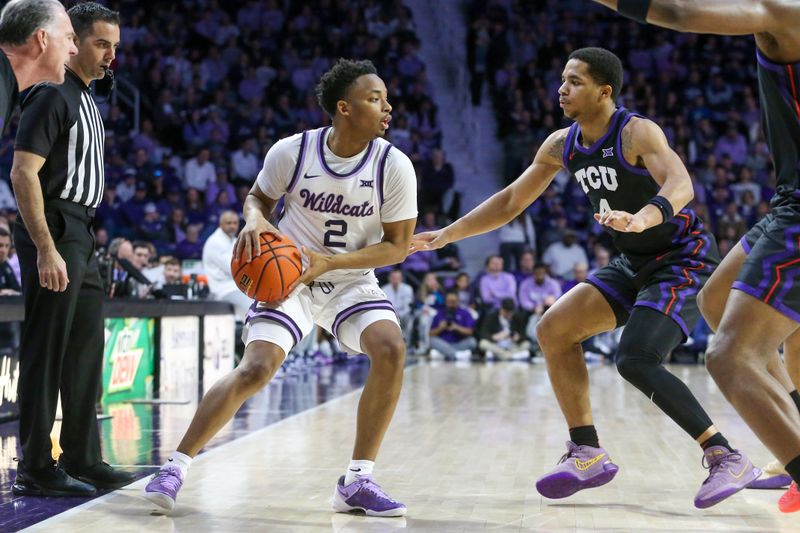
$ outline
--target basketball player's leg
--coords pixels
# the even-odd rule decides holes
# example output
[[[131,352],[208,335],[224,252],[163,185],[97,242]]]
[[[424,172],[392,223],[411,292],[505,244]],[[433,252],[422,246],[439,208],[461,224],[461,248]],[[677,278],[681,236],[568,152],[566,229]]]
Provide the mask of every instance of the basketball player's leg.
[[[168,510],[173,508],[177,494],[181,487],[194,457],[222,427],[230,421],[244,402],[265,387],[276,373],[287,354],[312,328],[311,315],[300,290],[275,309],[254,306],[248,314],[248,321],[243,335],[245,339],[245,353],[239,366],[215,384],[202,399],[188,429],[176,450],[144,489],[143,495],[150,501]]]
[[[732,291],[719,331],[712,342],[707,355],[707,368],[725,396],[768,449],[779,459],[796,482],[800,482],[800,413],[783,385],[770,373],[768,366],[772,355],[786,338],[798,330],[798,323],[762,301],[740,291]]]
[[[697,297],[697,304],[704,318],[712,330],[716,332],[722,317],[732,287],[750,251],[774,217],[769,215],[747,232],[737,244],[729,251],[704,285]],[[786,367],[782,362],[777,351],[770,360],[768,366],[770,373],[791,393],[797,390],[800,379],[800,361],[794,366],[796,378],[791,378],[787,371],[794,362],[786,358]],[[800,336],[796,342],[800,345]]]
[[[723,259],[704,286],[698,295],[698,305],[706,321],[714,332],[718,329],[732,287],[749,253],[774,217],[770,214],[748,231]],[[784,356],[782,361],[777,350],[767,363],[767,370],[790,395],[796,407],[800,410],[800,395],[797,390],[800,383],[800,333],[796,333],[784,342]],[[779,460],[773,460],[762,467],[762,476],[751,483],[747,488],[760,489],[774,489],[788,486],[792,480]]]
[[[247,344],[242,361],[234,370],[214,384],[202,399],[186,433],[178,446],[177,451],[190,457],[194,457],[222,427],[230,421],[245,401],[265,387],[273,377],[286,357],[286,353],[283,348],[271,342],[255,341]]]
[[[785,387],[771,372],[770,365],[773,353],[777,351],[780,345],[791,339],[787,346],[791,359],[800,320],[800,288],[794,281],[799,273],[796,264],[800,251],[795,244],[799,229],[794,223],[796,215],[793,209],[775,211],[775,218],[753,247],[737,278],[724,315],[718,333],[712,342],[707,358],[707,366],[721,390],[763,442],[786,467],[787,471],[796,482],[800,476],[800,415]]]
[[[374,461],[397,404],[402,386],[405,361],[406,346],[402,336],[402,332],[396,322],[388,320],[381,320],[373,323],[364,330],[361,336],[361,346],[370,359],[371,365],[367,380],[360,399],[358,411],[356,440],[353,452],[353,459],[365,459]]]
[[[536,330],[537,339],[545,357],[549,377],[561,409],[569,428],[593,425],[589,393],[589,377],[581,345],[583,341],[597,334],[614,329],[617,324],[617,318],[606,298],[596,287],[588,283],[580,283],[560,298],[547,310],[537,325]]]
[[[333,508],[340,512],[363,510],[367,515],[387,517],[406,515],[405,505],[392,499],[373,481],[372,474],[379,449],[396,408],[402,386],[406,347],[396,315],[390,308],[382,309],[378,308],[358,313],[345,320],[334,330],[340,343],[351,351],[365,353],[370,359],[371,366],[358,406],[355,443],[350,463],[344,475],[339,478],[333,497]]]
[[[598,333],[614,329],[624,318],[618,318],[609,301],[612,292],[620,297],[620,291],[596,278],[592,281],[606,288],[606,292],[602,294],[595,284],[581,283],[559,299],[544,315],[537,326],[537,339],[547,362],[548,374],[560,406],[568,425],[570,437],[567,453],[561,463],[553,470],[538,479],[536,483],[537,491],[549,498],[564,498],[580,490],[600,486],[612,480],[618,469],[611,461],[606,451],[600,447],[597,433],[593,424],[589,394],[589,378],[580,342]],[[622,308],[626,305],[623,301],[614,305]]]

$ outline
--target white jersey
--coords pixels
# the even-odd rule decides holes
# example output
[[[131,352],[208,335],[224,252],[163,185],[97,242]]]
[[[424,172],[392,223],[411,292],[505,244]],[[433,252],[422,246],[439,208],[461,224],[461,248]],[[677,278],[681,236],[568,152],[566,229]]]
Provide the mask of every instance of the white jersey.
[[[326,142],[331,127],[306,131],[278,141],[268,152],[257,180],[260,189],[268,197],[277,200],[284,196],[285,202],[278,228],[298,245],[326,255],[352,252],[380,242],[383,237],[382,224],[417,218],[415,170],[408,157],[383,138],[375,138],[361,153],[349,158],[338,157],[328,147]],[[366,273],[363,269],[331,271],[318,279],[321,281],[333,281]]]

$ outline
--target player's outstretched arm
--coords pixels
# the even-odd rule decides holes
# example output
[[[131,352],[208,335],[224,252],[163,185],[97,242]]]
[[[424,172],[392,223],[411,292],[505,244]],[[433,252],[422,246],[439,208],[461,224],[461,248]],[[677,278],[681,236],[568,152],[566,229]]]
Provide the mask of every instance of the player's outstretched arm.
[[[651,120],[635,117],[626,125],[621,134],[622,155],[630,164],[641,160],[653,178],[661,187],[658,193],[656,202],[666,201],[670,205],[661,207],[656,204],[648,204],[634,214],[618,211],[609,211],[602,215],[596,214],[595,219],[602,224],[619,231],[632,232],[640,232],[665,222],[665,216],[671,218],[668,212],[677,213],[693,199],[694,191],[689,173],[680,158],[669,145],[666,137],[660,127]]]
[[[724,35],[743,35],[764,32],[779,32],[797,24],[800,19],[800,2],[796,0],[593,0],[631,18],[652,24],[683,32],[719,34]]]
[[[562,159],[566,135],[569,129],[562,129],[551,134],[540,147],[532,163],[514,182],[492,196],[461,218],[441,230],[414,235],[411,244],[411,251],[434,250],[468,237],[489,232],[511,221],[542,194],[563,164]]]

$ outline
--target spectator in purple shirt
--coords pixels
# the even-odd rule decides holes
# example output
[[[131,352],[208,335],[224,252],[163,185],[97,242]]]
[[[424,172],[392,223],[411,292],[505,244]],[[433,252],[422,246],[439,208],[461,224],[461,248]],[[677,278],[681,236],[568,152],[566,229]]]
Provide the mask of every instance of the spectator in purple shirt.
[[[220,192],[224,190],[227,194],[229,201],[233,201],[236,197],[236,193],[235,189],[229,180],[228,170],[224,167],[221,166],[216,169],[216,181],[209,184],[206,193],[206,203],[210,206],[215,203],[216,203]]]
[[[559,282],[547,274],[547,267],[542,264],[538,264],[534,269],[533,276],[525,280],[520,287],[519,294],[520,306],[527,312],[539,314],[555,303],[556,299],[561,296],[562,292]]]
[[[200,226],[196,225],[191,225],[187,227],[186,232],[185,239],[177,244],[175,253],[177,257],[182,260],[191,259],[198,260],[202,260],[202,251],[204,243],[199,241]]]
[[[470,311],[460,305],[458,294],[454,291],[449,291],[445,299],[445,307],[436,314],[431,325],[430,336],[430,348],[443,354],[446,360],[454,360],[459,352],[468,352],[467,359],[471,355],[471,351],[477,347],[476,339],[473,337],[475,322]]]
[[[714,153],[715,157],[720,161],[726,153],[731,158],[734,164],[741,165],[746,161],[748,154],[748,146],[745,138],[738,130],[735,124],[729,124],[725,135],[718,140],[715,146]]]
[[[132,227],[137,227],[140,222],[144,217],[144,209],[149,200],[147,196],[148,187],[146,182],[140,181],[136,183],[135,195],[121,206],[121,211],[124,222]]]
[[[485,265],[485,272],[480,281],[480,294],[484,304],[493,308],[499,308],[501,301],[505,298],[510,298],[516,305],[517,301],[517,282],[513,275],[503,271],[503,259],[498,255],[493,255],[487,258]]]

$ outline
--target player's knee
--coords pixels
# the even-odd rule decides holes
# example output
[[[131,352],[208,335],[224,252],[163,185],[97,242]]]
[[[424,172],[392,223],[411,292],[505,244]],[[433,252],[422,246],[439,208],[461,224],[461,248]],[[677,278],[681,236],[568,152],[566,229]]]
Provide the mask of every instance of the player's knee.
[[[635,372],[635,364],[631,362],[629,358],[618,352],[616,359],[616,368],[618,372],[625,380],[630,382],[632,377]]]
[[[392,374],[401,374],[405,365],[406,346],[402,338],[396,339],[388,339],[378,344],[369,354],[373,368],[381,372]]]
[[[640,384],[646,375],[647,367],[649,363],[628,353],[618,352],[616,359],[616,368],[621,377],[630,383],[634,385]]]
[[[275,370],[271,365],[260,363],[251,363],[241,365],[236,369],[240,376],[240,381],[244,388],[251,390],[259,390],[267,385],[274,374]]]
[[[708,371],[715,379],[724,379],[733,366],[733,361],[730,360],[729,353],[724,345],[724,341],[720,342],[712,342],[705,354],[705,364]]]
[[[571,344],[578,342],[575,336],[575,328],[570,326],[570,321],[560,319],[554,314],[548,311],[542,317],[536,326],[536,335],[537,341],[545,350],[545,355],[547,355],[547,348],[558,345]]]
[[[266,353],[261,354],[257,357],[249,357],[250,354],[246,354],[242,362],[236,369],[239,375],[242,386],[249,390],[259,390],[267,385],[278,369],[283,359],[276,354]]]

